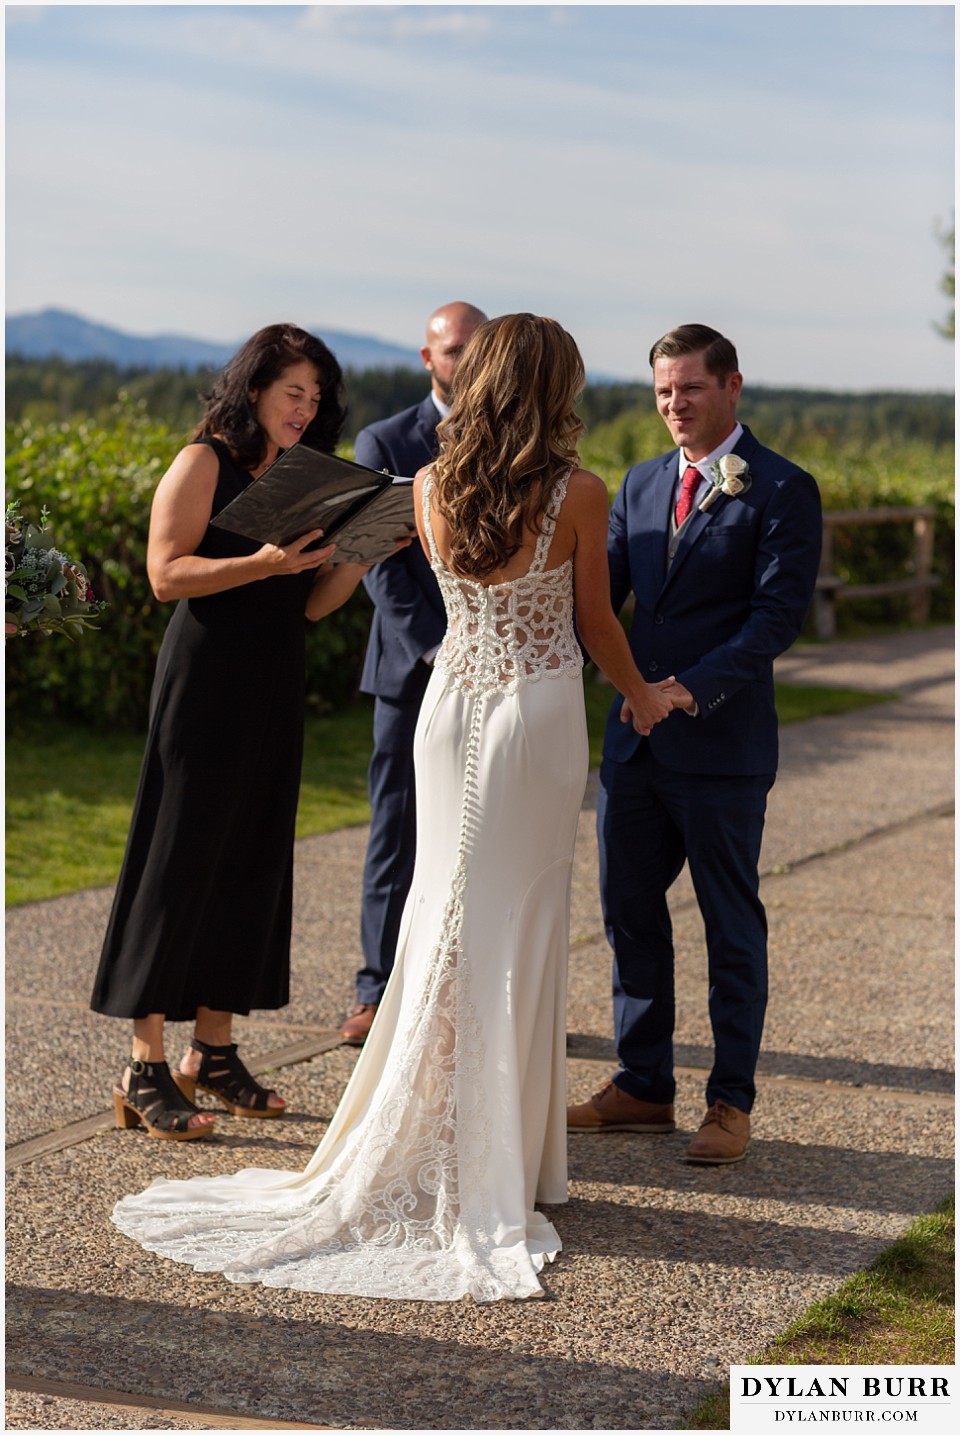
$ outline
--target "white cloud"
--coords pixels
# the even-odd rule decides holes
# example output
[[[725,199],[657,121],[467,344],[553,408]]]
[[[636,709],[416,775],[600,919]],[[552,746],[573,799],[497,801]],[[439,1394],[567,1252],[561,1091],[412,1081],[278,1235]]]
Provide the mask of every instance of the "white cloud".
[[[381,40],[385,38],[431,36],[435,35],[473,38],[490,34],[495,22],[493,13],[488,9],[423,5],[419,7],[383,5],[379,6],[315,6],[307,7],[300,22],[302,31],[317,30],[327,34],[341,34],[353,38]]]

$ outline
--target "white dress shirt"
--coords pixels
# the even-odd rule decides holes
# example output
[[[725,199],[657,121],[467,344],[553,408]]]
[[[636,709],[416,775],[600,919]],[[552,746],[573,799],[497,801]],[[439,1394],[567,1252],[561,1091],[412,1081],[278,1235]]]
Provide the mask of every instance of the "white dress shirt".
[[[726,454],[731,452],[743,433],[743,426],[738,421],[729,435],[709,455],[695,461],[687,458],[681,449],[679,471],[674,500],[674,508],[679,500],[684,476],[688,467],[693,466],[697,468],[701,476],[701,482],[694,496],[694,511],[706,495],[708,488],[713,486],[713,479],[710,473],[711,466]]]

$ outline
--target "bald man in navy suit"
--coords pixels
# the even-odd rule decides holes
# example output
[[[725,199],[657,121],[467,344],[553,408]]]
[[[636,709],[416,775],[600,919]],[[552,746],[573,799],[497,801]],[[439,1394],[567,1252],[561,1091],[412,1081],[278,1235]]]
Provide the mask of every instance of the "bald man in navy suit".
[[[356,1005],[339,1032],[345,1044],[361,1046],[366,1039],[394,961],[401,916],[413,874],[416,845],[416,822],[413,741],[419,711],[435,654],[445,633],[446,619],[439,587],[420,544],[416,542],[373,568],[363,582],[376,607],[361,680],[361,690],[374,696],[374,748],[368,775],[371,821],[363,878],[361,935],[364,963],[356,978]],[[487,316],[474,306],[459,301],[439,307],[429,318],[421,358],[431,377],[431,390],[421,403],[361,430],[355,444],[356,461],[371,468],[409,477],[437,456],[437,425],[449,412],[450,387],[466,341]]]
[[[668,1132],[674,1130],[674,952],[667,892],[687,862],[704,922],[708,963],[708,1004],[715,1054],[706,1085],[707,1112],[685,1155],[703,1165],[735,1163],[746,1155],[767,992],[767,924],[759,893],[759,859],[767,796],[779,762],[772,663],[799,635],[815,586],[823,532],[819,493],[811,475],[762,445],[735,417],[742,380],[732,343],[707,325],[684,325],[659,339],[650,354],[657,408],[678,447],[628,471],[612,507],[608,546],[613,607],[619,609],[632,589],[635,599],[630,639],[634,659],[650,683],[674,674],[677,710],[644,739],[622,720],[620,699],[613,704],[605,735],[597,813],[603,911],[613,954],[614,1026],[620,1070],[586,1102],[568,1109],[568,1126],[577,1132]]]

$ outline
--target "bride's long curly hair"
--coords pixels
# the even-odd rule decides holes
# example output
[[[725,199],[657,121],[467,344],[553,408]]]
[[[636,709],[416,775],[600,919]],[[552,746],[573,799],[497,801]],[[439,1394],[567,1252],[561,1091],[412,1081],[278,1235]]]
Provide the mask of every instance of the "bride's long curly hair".
[[[479,326],[468,341],[453,379],[451,415],[439,426],[440,453],[433,467],[438,505],[451,530],[451,568],[462,575],[480,580],[506,564],[522,545],[525,529],[537,530],[558,478],[580,463],[576,441],[585,428],[573,407],[585,383],[584,365],[575,341],[555,320],[526,313],[501,316]]]

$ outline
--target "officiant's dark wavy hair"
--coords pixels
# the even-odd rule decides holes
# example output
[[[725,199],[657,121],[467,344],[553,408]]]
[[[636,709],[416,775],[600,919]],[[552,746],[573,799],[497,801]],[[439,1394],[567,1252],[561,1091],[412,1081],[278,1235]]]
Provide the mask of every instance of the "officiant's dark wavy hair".
[[[576,442],[584,427],[574,408],[585,381],[584,365],[575,341],[555,320],[526,313],[501,316],[478,326],[465,347],[453,381],[450,416],[439,426],[440,453],[434,467],[438,505],[451,530],[451,566],[457,573],[480,580],[506,564],[522,545],[525,532],[537,532],[557,480],[580,462]]]
[[[243,468],[256,469],[266,455],[267,437],[257,418],[249,394],[259,392],[281,377],[285,370],[306,360],[317,369],[320,398],[318,412],[302,435],[301,442],[324,452],[332,452],[338,442],[347,411],[343,403],[343,375],[337,359],[321,340],[290,323],[266,326],[248,339],[226,365],[209,393],[200,395],[208,407],[192,438],[220,436]]]

